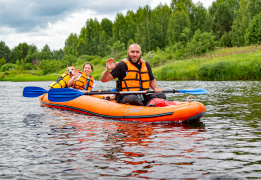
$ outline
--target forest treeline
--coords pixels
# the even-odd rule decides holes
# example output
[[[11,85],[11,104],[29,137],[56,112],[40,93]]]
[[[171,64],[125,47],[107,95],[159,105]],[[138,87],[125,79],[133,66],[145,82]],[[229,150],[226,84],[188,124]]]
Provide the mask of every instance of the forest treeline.
[[[105,66],[107,57],[115,57],[118,61],[125,57],[127,48],[132,43],[139,43],[142,49],[144,59],[150,62],[152,67],[158,67],[163,65],[168,62],[185,59],[190,57],[203,55],[217,47],[238,47],[252,45],[261,43],[261,0],[215,0],[207,10],[199,1],[196,5],[190,0],[172,0],[170,5],[159,4],[156,8],[152,9],[148,5],[144,7],[140,7],[135,11],[128,11],[125,15],[118,13],[113,22],[105,17],[100,22],[96,19],[87,19],[85,26],[82,28],[79,34],[75,34],[71,33],[65,42],[64,48],[57,50],[51,50],[49,45],[45,45],[40,51],[35,45],[30,45],[24,42],[11,49],[6,45],[4,41],[0,41],[0,63],[1,77],[6,72],[14,70],[17,72],[27,70],[32,71],[36,74],[43,75],[53,73],[65,68],[67,64],[79,64],[88,61],[97,66]]]

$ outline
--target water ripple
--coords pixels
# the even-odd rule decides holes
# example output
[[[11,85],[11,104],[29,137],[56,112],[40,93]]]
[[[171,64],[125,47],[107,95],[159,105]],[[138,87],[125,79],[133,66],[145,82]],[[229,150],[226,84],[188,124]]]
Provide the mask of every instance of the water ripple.
[[[261,124],[260,117],[260,91],[261,83],[240,81],[232,82],[206,82],[194,81],[171,82],[163,81],[159,83],[162,89],[187,89],[204,88],[208,90],[209,94],[196,96],[197,100],[206,105],[207,113],[200,124],[192,125],[165,123],[150,123],[124,122],[78,114],[73,112],[63,111],[41,107],[38,98],[22,98],[22,87],[32,85],[46,88],[50,82],[29,82],[25,84],[17,82],[0,82],[1,107],[0,118],[1,129],[0,136],[0,178],[9,179],[124,179],[136,179],[140,178],[149,179],[220,179],[224,178],[239,179],[258,179],[260,175],[260,166],[261,160],[260,151],[261,141],[260,130]],[[168,99],[186,101],[187,94],[167,94]],[[97,81],[97,85],[107,89],[114,89],[114,83],[103,84]]]

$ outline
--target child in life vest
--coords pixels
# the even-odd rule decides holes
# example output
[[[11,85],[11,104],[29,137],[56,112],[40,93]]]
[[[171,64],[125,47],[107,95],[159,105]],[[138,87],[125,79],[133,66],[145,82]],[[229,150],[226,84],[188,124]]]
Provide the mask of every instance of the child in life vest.
[[[90,75],[93,71],[93,67],[91,63],[88,62],[83,65],[83,71],[85,72],[80,72],[79,69],[77,69],[75,74],[70,80],[68,83],[68,87],[71,87],[77,89],[91,91],[94,86],[95,88],[95,81],[93,76],[90,76]]]

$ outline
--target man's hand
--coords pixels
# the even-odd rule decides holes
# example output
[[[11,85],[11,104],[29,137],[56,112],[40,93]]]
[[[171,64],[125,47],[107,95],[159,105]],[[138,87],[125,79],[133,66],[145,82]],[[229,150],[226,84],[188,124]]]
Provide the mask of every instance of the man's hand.
[[[109,58],[106,62],[106,66],[107,70],[113,70],[116,66],[118,63],[118,62],[114,64],[114,59],[116,58]]]
[[[162,92],[162,89],[158,87],[154,89],[155,94],[157,92]]]
[[[101,82],[107,82],[114,79],[114,78],[110,73],[110,71],[114,69],[118,63],[115,63],[114,65],[114,58],[109,58],[106,62],[106,70],[102,73],[101,78]]]

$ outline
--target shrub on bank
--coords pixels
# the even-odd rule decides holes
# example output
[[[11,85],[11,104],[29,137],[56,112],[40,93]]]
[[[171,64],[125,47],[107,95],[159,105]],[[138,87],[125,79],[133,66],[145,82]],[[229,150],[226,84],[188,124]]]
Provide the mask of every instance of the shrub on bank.
[[[204,65],[203,66],[199,68],[199,78],[202,80],[209,80],[213,81],[220,80],[231,80],[236,77],[235,68],[231,62],[225,61],[220,61],[220,62],[212,64]]]
[[[158,74],[157,76],[159,79],[160,80],[196,80],[198,75],[197,74],[197,64],[198,64],[197,60],[186,60],[184,61],[177,61],[173,63],[166,64],[161,70]]]
[[[207,59],[197,59],[189,60],[177,61],[164,65],[160,71],[157,71],[156,77],[160,80],[205,80],[216,81],[239,80],[261,80],[261,51],[254,53],[250,53],[238,54],[225,57],[216,58],[205,60]]]
[[[12,70],[17,68],[17,65],[15,64],[7,63],[1,66],[1,72],[4,72]]]
[[[200,66],[198,72],[200,81],[201,80],[210,80],[214,81],[231,80],[261,80],[261,59],[259,58],[261,54],[259,51],[258,53],[245,55],[236,55],[229,58],[229,59],[216,62],[211,62],[204,64]]]

